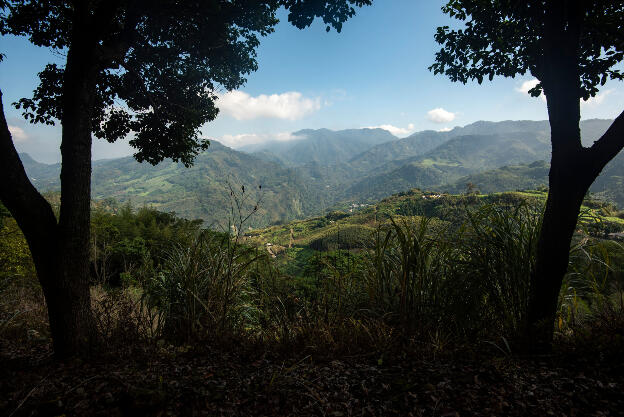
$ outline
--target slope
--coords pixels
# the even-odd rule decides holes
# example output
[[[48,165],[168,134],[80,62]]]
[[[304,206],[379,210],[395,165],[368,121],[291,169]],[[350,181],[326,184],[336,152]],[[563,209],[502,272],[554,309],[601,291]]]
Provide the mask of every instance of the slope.
[[[130,157],[94,162],[92,178],[92,199],[114,198],[122,202],[131,202],[135,205],[149,205],[164,211],[173,211],[186,218],[200,218],[210,225],[226,227],[231,216],[231,208],[236,206],[234,197],[243,198],[242,213],[249,214],[259,200],[257,213],[250,218],[249,226],[255,226],[293,219],[316,213],[328,204],[322,195],[310,187],[297,171],[233,150],[213,140],[209,149],[198,156],[193,167],[187,168],[180,164],[167,160],[155,166],[140,164]],[[22,155],[25,167],[30,176],[40,175],[36,183],[40,190],[59,189],[59,165],[47,165],[37,163],[27,156]],[[229,184],[235,190],[235,196],[231,195]],[[240,196],[244,184],[246,192]]]
[[[276,158],[288,165],[299,166],[312,162],[324,165],[330,165],[342,163],[347,161],[363,151],[377,145],[388,142],[395,141],[397,138],[384,129],[352,129],[337,131],[326,129],[315,130],[307,129],[292,133],[297,139],[279,142],[275,141],[262,144],[252,145],[241,148],[243,152],[256,153],[265,159]]]

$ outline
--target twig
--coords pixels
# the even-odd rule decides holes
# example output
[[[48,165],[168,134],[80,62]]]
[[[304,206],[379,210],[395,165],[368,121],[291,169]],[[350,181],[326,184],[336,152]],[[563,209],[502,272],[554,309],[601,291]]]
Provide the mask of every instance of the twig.
[[[61,398],[63,398],[73,391],[82,386],[88,382],[99,377],[101,377],[100,375],[96,375],[89,378],[88,378],[81,382],[77,385],[69,389],[69,390],[65,392]]]
[[[38,384],[33,387],[30,391],[18,405],[8,417],[12,417],[23,405],[28,399],[36,390],[51,374],[50,372],[49,374],[42,379]]]

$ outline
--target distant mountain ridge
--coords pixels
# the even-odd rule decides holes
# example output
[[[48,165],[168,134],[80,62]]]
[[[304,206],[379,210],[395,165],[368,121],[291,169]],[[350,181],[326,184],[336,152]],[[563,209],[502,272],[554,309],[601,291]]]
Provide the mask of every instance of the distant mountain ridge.
[[[114,198],[121,202],[131,202],[135,205],[150,205],[164,211],[175,211],[178,215],[189,218],[202,218],[207,224],[225,227],[230,219],[232,207],[235,203],[229,189],[230,184],[239,195],[245,185],[246,202],[243,214],[249,214],[259,199],[258,212],[250,219],[249,226],[263,225],[307,216],[325,208],[329,202],[324,202],[324,196],[309,187],[299,173],[278,163],[266,161],[245,153],[236,151],[212,140],[209,150],[199,155],[191,168],[186,168],[181,164],[166,160],[155,166],[136,162],[133,157],[127,157],[94,162],[92,176],[92,199]],[[39,164],[23,153],[21,157],[29,177],[39,176],[34,182],[41,190],[54,190],[60,187],[59,179],[60,165]]]
[[[463,176],[504,166],[528,164],[540,160],[550,160],[550,128],[547,121],[515,121],[493,122],[480,121],[463,127],[459,127],[447,132],[420,132],[407,138],[387,144],[384,151],[388,155],[393,155],[390,161],[374,164],[366,162],[377,148],[373,148],[350,162],[355,165],[354,170],[360,172],[364,171],[355,164],[365,164],[374,168],[363,177],[349,183],[343,195],[343,199],[377,200],[389,194],[412,188],[424,188],[441,189],[444,185],[453,183]],[[605,132],[612,122],[611,120],[592,119],[582,121],[580,125],[584,145],[590,145]],[[434,141],[441,142],[438,146],[426,152],[420,152],[401,158],[396,149],[405,149],[411,140],[417,143],[423,136],[430,143]]]
[[[327,129],[306,129],[295,132],[291,135],[296,138],[288,141],[275,141],[243,147],[239,150],[270,160],[272,155],[287,165],[300,166],[309,163],[318,163],[326,165],[336,164],[345,162],[367,149],[380,144],[397,140],[398,138],[387,131],[379,128],[371,129],[366,128],[362,129],[353,129],[334,131]]]
[[[278,144],[265,144],[266,148],[256,147],[247,148],[251,153],[234,150],[213,140],[209,149],[198,156],[194,166],[188,169],[169,160],[154,166],[138,163],[131,157],[93,162],[92,196],[97,199],[114,198],[122,202],[130,201],[136,205],[146,204],[190,218],[202,218],[208,223],[226,227],[233,201],[228,186],[240,191],[243,184],[246,188],[246,210],[253,210],[256,200],[260,199],[258,212],[248,225],[255,227],[318,214],[340,202],[371,202],[411,188],[433,189],[461,192],[469,181],[485,193],[536,187],[547,183],[548,163],[542,162],[550,159],[549,125],[547,121],[507,121],[503,122],[478,122],[446,132],[422,131],[400,140],[382,129],[355,129],[335,132],[327,129],[298,131],[295,135],[303,134],[306,138]],[[624,153],[607,166],[592,188],[599,195],[624,205]],[[48,165],[39,163],[23,153],[22,160],[29,176],[40,190],[58,190],[60,164]],[[589,145],[607,129],[612,121],[595,119],[580,122],[584,144]]]

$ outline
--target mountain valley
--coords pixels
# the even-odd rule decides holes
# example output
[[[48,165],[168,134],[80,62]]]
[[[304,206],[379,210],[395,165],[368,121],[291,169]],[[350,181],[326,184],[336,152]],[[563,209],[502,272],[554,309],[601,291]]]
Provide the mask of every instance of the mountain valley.
[[[192,168],[167,160],[155,166],[137,163],[132,157],[93,161],[92,198],[96,200],[110,198],[136,205],[150,205],[160,210],[175,212],[182,217],[203,219],[207,225],[224,228],[241,214],[244,218],[258,207],[247,226],[259,227],[320,214],[341,203],[370,203],[399,192],[416,188],[458,193],[465,191],[467,185],[486,193],[523,189],[535,189],[546,185],[550,158],[549,127],[547,121],[506,121],[502,122],[478,122],[446,132],[425,131],[400,139],[381,129],[354,129],[339,131],[325,129],[296,131],[293,140],[252,145],[237,150],[225,146],[213,140],[209,149],[198,156]],[[597,196],[624,205],[624,156],[619,155],[606,168],[591,189]],[[41,191],[53,191],[59,188],[60,164],[40,164],[25,153],[20,156],[29,176]],[[580,122],[584,145],[589,145],[607,129],[612,121],[595,119]]]

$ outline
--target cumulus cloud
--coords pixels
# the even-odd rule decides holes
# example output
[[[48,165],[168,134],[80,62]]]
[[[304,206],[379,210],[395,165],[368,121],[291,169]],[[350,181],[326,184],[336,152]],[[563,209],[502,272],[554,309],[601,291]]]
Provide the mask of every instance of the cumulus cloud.
[[[287,141],[301,139],[301,137],[293,135],[287,132],[280,132],[282,133],[270,134],[257,134],[253,133],[233,135],[226,134],[217,140],[223,144],[230,147],[235,148],[241,147],[247,145],[262,143],[270,141]]]
[[[597,94],[593,97],[591,97],[586,101],[581,100],[581,103],[580,101],[582,107],[592,107],[600,105],[604,100],[607,96],[613,92],[613,90],[605,90],[604,92]]]
[[[410,123],[406,128],[403,128],[388,124],[379,125],[377,126],[370,126],[365,128],[373,129],[377,128],[386,130],[392,134],[396,136],[406,136],[412,133],[415,128],[414,124]]]
[[[580,100],[581,107],[592,107],[600,105],[608,95],[612,93],[613,90],[605,90],[604,92],[600,93],[593,97],[591,97],[586,101]],[[534,78],[529,80],[524,81],[520,86],[514,89],[518,92],[530,97],[529,90],[535,87],[540,81]],[[546,97],[543,93],[539,96],[542,101],[546,102]]]
[[[523,82],[520,86],[515,88],[516,91],[530,97],[529,90],[533,89],[538,83],[539,85],[539,80],[538,80],[534,78],[533,79],[527,80]],[[542,93],[539,97],[542,101],[546,102],[546,97],[544,93]]]
[[[447,111],[442,108],[436,108],[431,110],[427,114],[427,118],[431,121],[435,123],[446,123],[450,122],[454,120],[457,114]]]
[[[446,127],[442,128],[436,131],[441,132],[448,132],[452,130],[453,129],[449,127]]]
[[[305,98],[301,93],[296,91],[269,95],[262,94],[258,96],[253,97],[246,93],[241,91],[231,91],[224,94],[220,95],[217,104],[222,113],[233,117],[238,120],[249,120],[259,118],[272,118],[292,120],[300,119],[309,114],[318,111],[321,107],[321,102],[320,98]]]
[[[8,128],[11,134],[12,138],[15,142],[24,142],[28,140],[28,136],[25,131],[21,128],[17,126],[12,125],[8,125]]]

